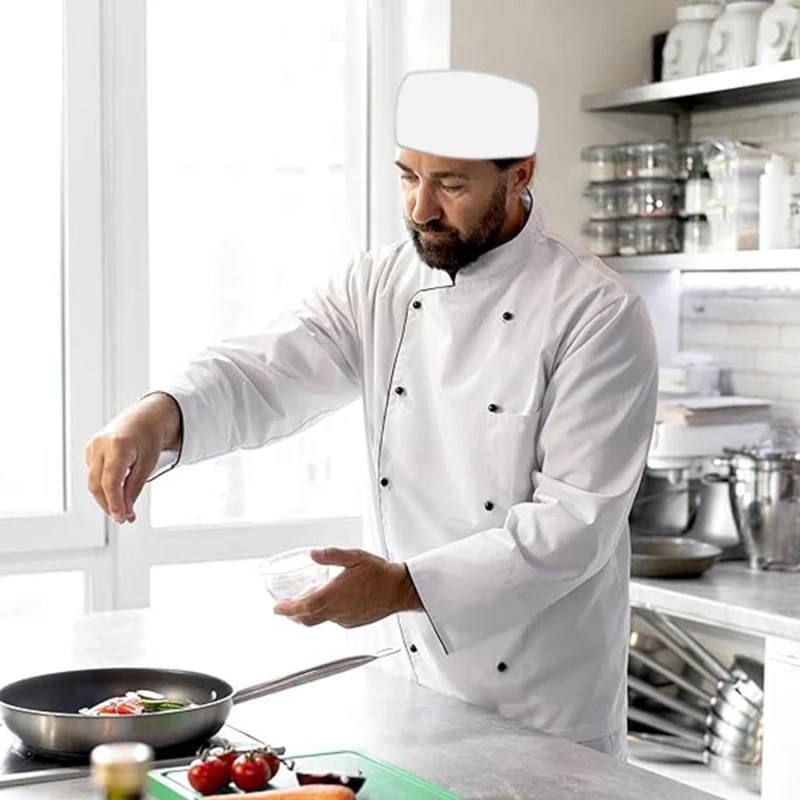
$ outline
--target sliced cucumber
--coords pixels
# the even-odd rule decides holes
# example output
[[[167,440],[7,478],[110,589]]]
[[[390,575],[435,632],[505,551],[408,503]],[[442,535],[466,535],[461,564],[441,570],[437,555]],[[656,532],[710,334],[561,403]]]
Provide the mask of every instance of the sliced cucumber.
[[[135,694],[144,701],[162,701],[166,700],[165,696],[161,694],[154,691],[148,690],[143,690],[139,689],[141,690],[136,690]]]

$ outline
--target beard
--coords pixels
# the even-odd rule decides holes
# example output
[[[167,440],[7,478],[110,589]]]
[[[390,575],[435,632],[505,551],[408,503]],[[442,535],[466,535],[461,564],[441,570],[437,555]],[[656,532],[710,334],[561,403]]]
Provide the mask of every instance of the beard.
[[[453,228],[435,220],[431,222],[419,225],[406,218],[405,223],[419,257],[432,268],[444,270],[453,275],[462,268],[472,263],[496,245],[499,233],[506,219],[507,178],[501,178],[479,220],[472,230],[465,235]],[[434,237],[422,238],[422,233],[434,233]]]

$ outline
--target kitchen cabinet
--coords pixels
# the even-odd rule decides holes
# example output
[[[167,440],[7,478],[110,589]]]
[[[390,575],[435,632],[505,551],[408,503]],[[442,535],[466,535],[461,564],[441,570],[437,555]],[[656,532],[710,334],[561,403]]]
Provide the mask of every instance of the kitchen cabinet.
[[[765,733],[763,763],[762,800],[793,800],[797,797],[800,784],[800,727],[798,714],[800,710],[800,641],[769,637],[766,642],[765,663],[765,681],[769,686],[769,693],[765,694],[764,723]]]
[[[700,580],[631,580],[631,604],[635,607],[653,607],[672,616],[758,637],[765,642],[765,681],[764,738],[762,772],[762,800],[796,800],[800,783],[800,762],[797,757],[800,745],[800,661],[800,578],[793,573],[751,571],[744,562],[726,562],[715,566]],[[691,781],[695,786],[718,792],[719,796],[738,800],[747,796],[744,791],[731,788],[720,779],[710,783],[709,776],[702,774],[702,781]],[[678,780],[686,780],[698,775],[698,768],[687,765],[649,765],[642,763]]]

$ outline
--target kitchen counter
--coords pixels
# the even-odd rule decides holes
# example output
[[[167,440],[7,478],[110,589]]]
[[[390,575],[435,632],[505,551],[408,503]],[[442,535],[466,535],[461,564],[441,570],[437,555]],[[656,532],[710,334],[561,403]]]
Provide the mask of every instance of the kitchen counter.
[[[371,666],[235,707],[230,722],[248,733],[293,752],[349,748],[356,748],[406,768],[467,798],[537,798],[541,800],[641,800],[709,800],[709,795],[572,744],[525,728],[457,700],[434,693]],[[148,611],[113,612],[72,619],[40,621],[16,620],[0,623],[0,684],[32,674],[87,666],[140,665],[194,669],[214,673],[239,687],[269,679],[306,666],[361,651],[358,632],[326,626],[308,630],[272,616],[266,609],[231,609],[222,616],[202,609],[190,619],[171,619]],[[2,800],[76,800],[92,792],[86,780],[81,780],[2,790]]]
[[[637,607],[653,606],[662,611],[681,617],[761,636],[771,636],[800,641],[800,573],[752,572],[744,562],[725,562],[717,564],[700,578],[684,580],[656,579],[632,579],[630,588],[631,604]]]

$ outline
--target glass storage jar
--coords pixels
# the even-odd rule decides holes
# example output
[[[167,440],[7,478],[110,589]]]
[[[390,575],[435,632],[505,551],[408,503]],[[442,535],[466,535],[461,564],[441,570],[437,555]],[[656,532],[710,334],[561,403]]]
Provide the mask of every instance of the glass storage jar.
[[[702,214],[694,214],[686,217],[683,223],[683,252],[688,253],[697,253],[708,252],[710,245],[710,229],[707,217]]]
[[[677,177],[681,180],[687,180],[707,174],[705,159],[705,144],[696,142],[682,145],[678,148],[677,171]]]
[[[615,159],[615,172],[617,180],[632,180],[637,177],[636,170],[636,162],[635,145],[628,143],[621,143],[615,149],[614,157]]]
[[[615,147],[610,145],[595,145],[585,148],[582,154],[587,180],[592,183],[601,183],[615,180],[616,176],[615,167]]]
[[[584,192],[584,196],[587,201],[589,218],[594,220],[609,219],[615,219],[619,216],[617,199],[618,195],[617,185],[613,183],[592,183],[587,186]]]
[[[636,229],[636,251],[638,255],[669,253],[677,252],[679,248],[679,226],[677,218],[661,218],[639,219],[635,221]]]
[[[642,218],[623,220],[619,222],[618,229],[619,255],[628,256],[678,252],[679,229],[677,218],[671,218]]]
[[[638,191],[636,182],[625,182],[617,184],[617,205],[620,218],[626,218],[639,216],[640,210]]]
[[[612,220],[589,220],[583,228],[583,232],[588,250],[598,256],[612,256],[617,254],[618,250],[618,244],[617,235],[618,225],[616,221]]]
[[[634,199],[633,203],[637,210],[636,216],[645,217],[664,217],[673,216],[676,212],[676,204],[677,194],[675,181],[666,180],[640,180],[633,184]]]
[[[618,250],[620,255],[625,256],[632,256],[637,254],[636,244],[637,220],[634,219],[619,220],[618,229]]]
[[[639,143],[633,146],[632,158],[635,164],[635,178],[651,178],[674,179],[676,172],[676,155],[674,146],[668,142],[659,141]]]

